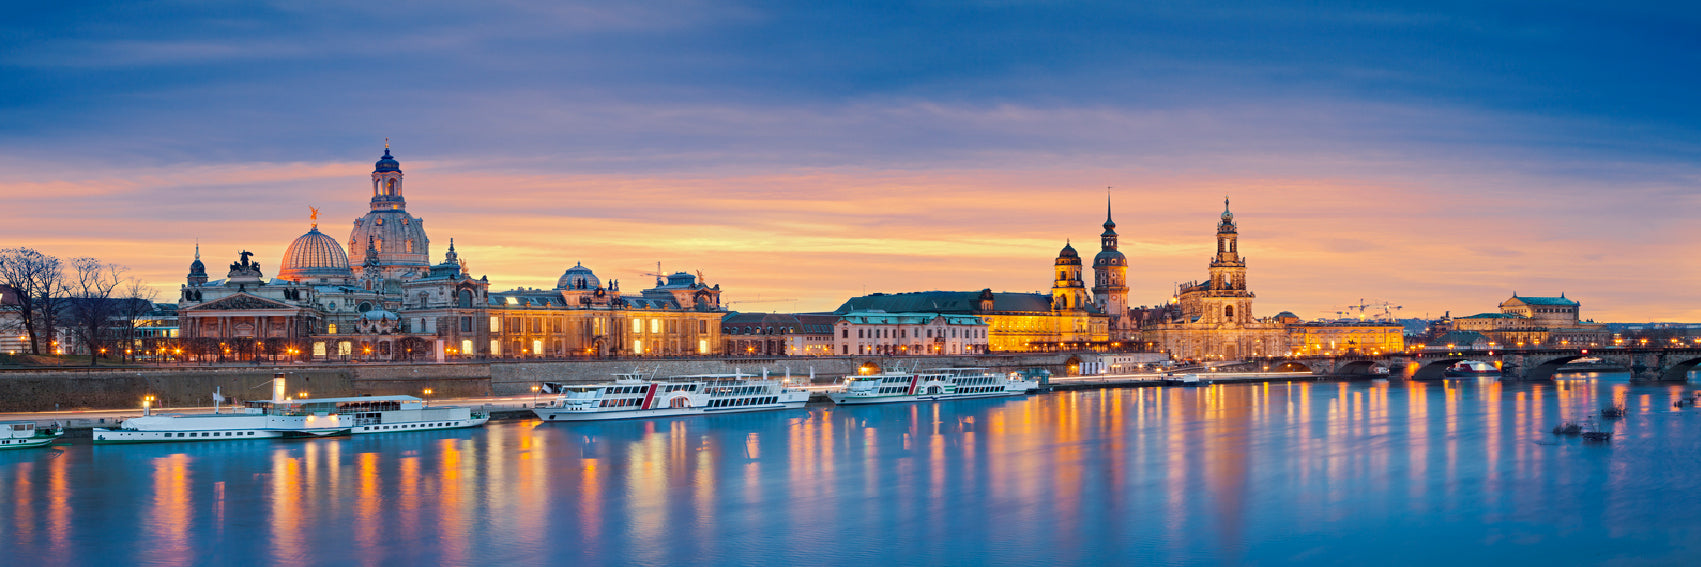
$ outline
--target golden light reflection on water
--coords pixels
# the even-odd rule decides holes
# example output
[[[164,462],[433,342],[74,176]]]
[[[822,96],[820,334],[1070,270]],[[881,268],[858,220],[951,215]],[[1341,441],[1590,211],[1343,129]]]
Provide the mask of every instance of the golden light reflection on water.
[[[1636,434],[1682,421],[1637,419],[1641,414],[1701,414],[1672,407],[1690,388],[1579,381],[1550,384],[1504,384],[1488,381],[1285,383],[1060,392],[1023,398],[895,406],[813,407],[805,411],[590,425],[507,423],[462,433],[214,446],[101,447],[99,467],[80,468],[72,459],[0,461],[8,545],[59,555],[87,538],[100,515],[73,507],[91,472],[134,468],[136,503],[122,508],[129,523],[146,526],[137,551],[167,563],[204,562],[212,545],[258,548],[280,564],[317,562],[327,548],[362,566],[395,563],[423,553],[436,562],[458,564],[526,556],[533,547],[648,564],[669,564],[691,557],[736,558],[761,534],[822,537],[846,526],[888,526],[917,541],[943,541],[983,526],[1045,529],[1061,563],[1085,558],[1096,542],[1131,538],[1182,554],[1205,540],[1228,564],[1250,559],[1273,516],[1342,523],[1365,507],[1412,516],[1544,504],[1540,495],[1484,488],[1533,479],[1562,486],[1587,473],[1554,462],[1563,457],[1611,455],[1547,433],[1558,420],[1585,416],[1619,400],[1635,415],[1606,425]],[[926,545],[906,543],[902,553],[918,562],[934,562]],[[1604,483],[1620,482],[1629,472],[1608,468]],[[224,528],[247,523],[253,531],[225,536]]]

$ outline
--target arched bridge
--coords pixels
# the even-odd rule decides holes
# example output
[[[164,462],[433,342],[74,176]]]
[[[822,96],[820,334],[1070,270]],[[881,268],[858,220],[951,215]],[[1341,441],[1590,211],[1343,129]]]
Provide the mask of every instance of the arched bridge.
[[[1460,350],[1441,352],[1415,352],[1374,355],[1303,356],[1251,361],[1223,368],[1238,370],[1305,371],[1320,375],[1372,375],[1381,373],[1378,369],[1386,369],[1389,376],[1410,379],[1439,379],[1448,368],[1461,361],[1480,361],[1494,363],[1501,368],[1504,380],[1550,380],[1561,367],[1583,358],[1598,358],[1602,366],[1619,367],[1630,373],[1632,381],[1686,381],[1689,372],[1701,364],[1701,348],[1610,348],[1558,349]]]

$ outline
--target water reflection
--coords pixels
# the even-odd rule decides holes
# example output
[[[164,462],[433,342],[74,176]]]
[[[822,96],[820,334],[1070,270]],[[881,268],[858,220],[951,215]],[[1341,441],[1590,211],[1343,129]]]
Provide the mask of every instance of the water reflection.
[[[1687,385],[1636,386],[1610,376],[1569,377],[1551,384],[1507,384],[1491,381],[1296,383],[1065,392],[1015,399],[847,408],[812,407],[808,411],[572,425],[512,421],[478,430],[287,442],[71,447],[0,454],[0,556],[31,565],[260,563],[276,565],[538,563],[898,564],[1360,561],[1430,563],[1457,559],[1574,562],[1580,557],[1677,561],[1701,550],[1701,520],[1689,512],[1701,485],[1701,410],[1672,406],[1693,389]],[[1546,433],[1558,420],[1587,418],[1614,403],[1631,410],[1626,419],[1596,423],[1619,434],[1611,445],[1596,446]]]

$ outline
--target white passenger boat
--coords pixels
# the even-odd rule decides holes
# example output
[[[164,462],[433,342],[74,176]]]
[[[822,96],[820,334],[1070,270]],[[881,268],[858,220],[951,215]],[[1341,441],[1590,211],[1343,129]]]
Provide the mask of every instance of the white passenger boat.
[[[787,387],[781,380],[763,379],[745,374],[711,374],[676,376],[653,381],[638,373],[616,374],[616,380],[611,383],[581,385],[545,383],[543,389],[559,395],[546,405],[532,409],[537,416],[546,421],[585,421],[746,412],[803,408],[810,395],[803,389]]]
[[[836,404],[844,405],[890,403],[1011,396],[1027,394],[1039,388],[1039,381],[1022,378],[1016,375],[1006,376],[992,373],[984,368],[946,368],[911,372],[895,371],[866,376],[849,376],[841,390],[826,394]]]
[[[47,446],[63,435],[63,428],[39,428],[35,422],[27,421],[8,421],[0,423],[0,450]]]
[[[450,429],[481,426],[489,417],[465,407],[428,407],[422,399],[410,396],[381,396],[295,400],[284,396],[284,378],[281,373],[273,379],[274,395],[272,400],[249,401],[237,412],[219,412],[217,406],[212,414],[155,414],[144,404],[144,416],[128,419],[115,429],[95,428],[92,435],[94,443],[123,443],[280,438],[306,438],[412,430]],[[215,403],[223,399],[215,395]]]

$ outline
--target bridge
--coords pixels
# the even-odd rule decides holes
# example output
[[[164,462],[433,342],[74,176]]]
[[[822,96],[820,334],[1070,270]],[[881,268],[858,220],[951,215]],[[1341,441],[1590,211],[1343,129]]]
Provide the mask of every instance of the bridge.
[[[1400,352],[1376,355],[1332,355],[1281,357],[1222,365],[1217,368],[1234,371],[1302,371],[1320,375],[1374,375],[1386,369],[1388,376],[1409,379],[1441,379],[1447,368],[1461,361],[1480,361],[1494,363],[1502,369],[1502,380],[1551,380],[1561,367],[1583,358],[1598,358],[1602,368],[1615,367],[1631,373],[1631,380],[1639,382],[1686,381],[1689,372],[1701,364],[1701,348],[1598,347],[1583,349],[1509,349]]]

